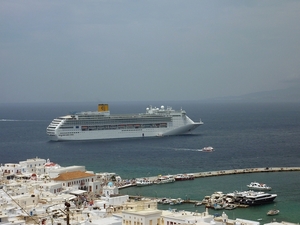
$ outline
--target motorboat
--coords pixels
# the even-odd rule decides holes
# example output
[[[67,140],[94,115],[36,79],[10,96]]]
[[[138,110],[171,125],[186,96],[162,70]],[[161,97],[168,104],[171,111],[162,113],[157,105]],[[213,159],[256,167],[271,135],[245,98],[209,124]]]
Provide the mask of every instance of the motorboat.
[[[178,199],[171,199],[170,205],[176,205],[181,204],[185,201],[180,198],[176,198]]]
[[[272,216],[273,215],[277,215],[280,211],[277,209],[272,209],[268,211],[267,214],[268,215]]]
[[[227,204],[225,207],[226,210],[232,210],[238,207],[237,206],[236,204]]]
[[[138,187],[152,185],[153,183],[153,182],[147,179],[138,179],[140,180],[136,180],[136,186],[140,186]]]
[[[159,176],[159,177],[156,181],[155,183],[158,184],[170,183],[175,182],[175,178],[171,175],[168,175],[164,176]]]
[[[196,206],[201,206],[203,204],[200,200],[200,202],[196,202],[195,205]]]
[[[213,207],[215,210],[219,210],[223,209],[228,205],[224,203],[215,203],[214,202]]]
[[[190,180],[194,180],[194,175],[192,174],[177,174],[175,177],[175,181],[179,181]]]
[[[168,198],[169,199],[166,199],[162,200],[162,204],[169,204],[173,201],[172,200]]]
[[[203,152],[210,152],[214,151],[214,148],[212,146],[208,146],[203,148],[200,150]]]
[[[248,188],[252,190],[261,190],[268,191],[272,189],[272,188],[263,183],[256,182],[252,182],[248,185],[247,186]]]

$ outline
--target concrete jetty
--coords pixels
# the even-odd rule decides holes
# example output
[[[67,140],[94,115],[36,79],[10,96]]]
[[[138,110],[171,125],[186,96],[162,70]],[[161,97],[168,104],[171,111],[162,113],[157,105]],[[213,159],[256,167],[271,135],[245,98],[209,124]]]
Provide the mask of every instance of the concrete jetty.
[[[253,173],[272,172],[283,172],[296,171],[300,171],[300,167],[265,167],[263,168],[251,168],[237,169],[225,170],[213,171],[203,172],[189,173],[187,174],[191,174],[195,177],[193,178],[199,178],[216,176],[229,175],[240,174]],[[159,177],[157,176],[155,177],[148,177],[138,178],[141,179],[145,178],[153,181],[155,180]],[[175,176],[177,175],[172,175]]]
[[[300,171],[300,167],[265,167],[263,168],[251,168],[239,169],[223,170],[215,171],[203,172],[193,173],[193,174],[195,178],[208,177],[215,176],[228,175],[239,174],[252,173],[271,172],[281,172],[296,171]]]
[[[211,171],[205,172],[187,173],[194,176],[194,178],[202,178],[216,176],[230,175],[239,174],[256,173],[275,172],[283,172],[300,171],[300,167],[266,167],[262,168],[253,168],[235,169],[227,170]],[[160,175],[158,176],[148,177],[136,178],[139,179],[147,179],[153,182],[157,180]],[[135,181],[134,183],[127,184],[123,186],[119,186],[120,189],[133,186],[137,186],[136,185]],[[177,175],[173,175],[174,177]]]
[[[227,170],[211,171],[207,172],[189,173],[194,175],[194,178],[202,178],[214,176],[232,175],[237,174],[255,173],[276,172],[283,172],[300,171],[300,167],[266,167],[262,168],[253,168],[237,169]],[[184,203],[195,204],[203,201],[196,200],[186,199],[182,202]],[[141,178],[139,179],[143,179],[145,178],[151,180],[149,181],[153,181],[157,180],[158,176],[154,177],[147,177]],[[130,196],[131,199],[139,199],[144,198],[141,196]],[[125,186],[127,187],[131,187],[137,185],[134,183],[132,184]],[[239,207],[248,207],[248,205],[240,205],[240,204],[236,206]],[[156,198],[152,197],[147,197],[145,198],[157,199],[157,196]],[[124,187],[118,187],[121,188],[126,188]],[[172,175],[175,176],[177,175]]]

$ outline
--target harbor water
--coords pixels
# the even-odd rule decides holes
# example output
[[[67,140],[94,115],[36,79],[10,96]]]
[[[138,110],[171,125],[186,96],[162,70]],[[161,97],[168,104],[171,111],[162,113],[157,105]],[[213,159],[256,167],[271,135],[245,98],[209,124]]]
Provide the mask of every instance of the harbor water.
[[[300,104],[283,103],[269,104],[242,103],[238,104],[186,102],[132,102],[126,103],[114,102],[109,104],[111,113],[129,113],[144,112],[146,107],[150,104],[158,107],[162,105],[171,106],[175,109],[183,108],[189,117],[195,121],[203,120],[204,124],[188,135],[183,135],[172,137],[145,138],[122,140],[84,141],[68,142],[50,142],[46,134],[46,127],[56,117],[76,111],[92,111],[97,109],[97,103],[83,103],[19,104],[0,104],[0,163],[15,163],[31,158],[38,157],[48,159],[63,166],[78,165],[85,165],[86,169],[96,172],[115,172],[125,179],[171,174],[226,170],[231,169],[273,167],[300,167]],[[243,174],[201,178],[190,181],[180,181],[170,184],[125,188],[120,193],[133,195],[201,200],[206,196],[218,191],[225,193],[247,189],[246,185],[253,181],[264,183],[272,187],[271,193],[277,193],[277,197],[273,203],[261,206],[234,209],[226,212],[229,218],[241,218],[257,220],[263,223],[270,222],[275,218],[279,221],[300,222],[300,185],[299,172],[276,172]],[[192,203],[173,206],[160,204],[159,208],[195,211],[201,212],[205,210],[204,206],[195,207]],[[281,211],[278,215],[271,217],[266,215],[267,211],[275,207]],[[202,152],[198,150],[206,146],[214,146],[215,152]],[[212,214],[223,212],[210,210]]]

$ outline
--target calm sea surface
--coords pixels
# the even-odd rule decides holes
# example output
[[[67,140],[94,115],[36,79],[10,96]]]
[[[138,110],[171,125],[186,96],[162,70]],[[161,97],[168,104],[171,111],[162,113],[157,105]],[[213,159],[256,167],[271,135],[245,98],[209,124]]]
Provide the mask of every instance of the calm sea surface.
[[[64,104],[60,103],[44,104],[0,104],[0,163],[16,163],[33,157],[48,158],[62,166],[77,165],[85,165],[87,170],[91,170],[95,172],[114,172],[125,178],[132,178],[148,176],[156,176],[160,174],[171,174],[260,167],[288,167],[293,166],[300,167],[300,104],[214,104],[191,102],[170,102],[148,103],[138,102],[128,103],[114,102],[109,104],[111,113],[129,113],[144,112],[146,107],[150,104],[159,107],[160,105],[171,106],[175,109],[185,108],[189,117],[195,121],[202,119],[204,125],[198,128],[191,134],[172,137],[120,140],[64,142],[50,142],[46,134],[46,127],[56,117],[76,111],[95,111],[98,103],[72,103]],[[144,187],[134,187],[120,190],[125,194],[165,197],[201,200],[207,195],[211,195],[214,191],[231,192],[237,190],[246,190],[246,185],[252,181],[256,181],[265,183],[273,188],[272,192],[279,195],[272,204],[227,211],[229,218],[244,218],[254,220],[260,219],[261,223],[269,222],[274,218],[278,221],[300,222],[300,172],[279,172],[277,173],[266,173],[234,175],[196,179],[192,181],[176,182],[172,184],[159,185]],[[200,212],[205,210],[203,206],[197,207],[185,204],[173,208]],[[281,211],[276,217],[267,217],[266,212],[273,208],[277,208]],[[205,146],[214,146],[215,152],[207,153],[197,151]],[[220,213],[215,210],[210,213]],[[167,209],[171,206],[163,206]]]

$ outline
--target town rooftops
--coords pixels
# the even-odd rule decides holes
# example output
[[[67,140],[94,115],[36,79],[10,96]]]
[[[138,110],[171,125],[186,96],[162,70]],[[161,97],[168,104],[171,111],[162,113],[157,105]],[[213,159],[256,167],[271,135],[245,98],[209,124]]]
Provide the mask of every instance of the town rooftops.
[[[68,172],[60,174],[57,178],[53,179],[55,181],[66,181],[85,178],[91,177],[93,177],[96,175],[94,174],[88,173],[80,171],[74,171],[72,172]]]

